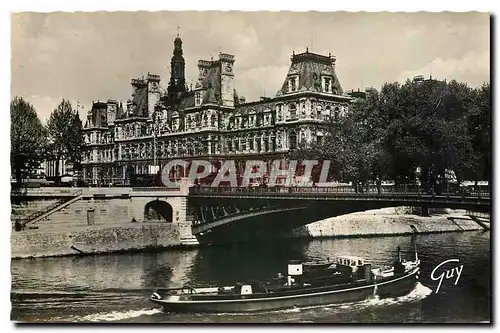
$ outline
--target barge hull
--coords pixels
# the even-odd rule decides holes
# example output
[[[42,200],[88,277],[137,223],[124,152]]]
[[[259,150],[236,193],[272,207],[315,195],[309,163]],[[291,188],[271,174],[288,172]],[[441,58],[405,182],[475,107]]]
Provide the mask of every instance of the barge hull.
[[[275,310],[299,307],[304,307],[340,303],[346,303],[360,301],[367,299],[375,295],[382,297],[395,297],[405,295],[411,292],[415,287],[418,277],[418,268],[407,275],[385,282],[340,290],[330,291],[319,293],[304,294],[293,296],[278,296],[262,298],[251,298],[250,294],[248,299],[220,300],[192,301],[171,301],[159,299],[151,299],[153,302],[162,306],[165,312],[216,312],[220,313],[251,312]]]

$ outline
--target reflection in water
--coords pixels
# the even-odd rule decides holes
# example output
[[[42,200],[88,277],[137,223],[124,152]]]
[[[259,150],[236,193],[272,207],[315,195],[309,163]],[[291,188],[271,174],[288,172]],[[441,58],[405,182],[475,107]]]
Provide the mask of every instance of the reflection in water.
[[[349,239],[297,240],[282,240],[272,243],[248,245],[244,244],[205,247],[193,250],[115,254],[95,256],[54,258],[12,261],[12,318],[16,320],[109,321],[122,320],[136,322],[354,322],[416,322],[423,321],[440,322],[489,320],[490,302],[490,261],[489,232],[460,233],[406,236]],[[390,265],[396,257],[397,246],[401,246],[403,256],[413,260],[415,242],[422,262],[421,287],[415,296],[396,300],[372,300],[359,304],[346,304],[312,309],[286,310],[270,316],[263,314],[217,315],[171,314],[152,309],[154,305],[147,300],[153,288],[180,286],[188,283],[192,285],[225,285],[244,280],[255,279],[267,279],[281,272],[286,272],[286,261],[293,259],[333,258],[343,254],[360,255],[376,265]],[[465,265],[459,284],[443,283],[439,294],[431,293],[435,290],[437,282],[430,279],[430,273],[437,264],[451,258],[457,258]]]
[[[155,287],[167,287],[171,281],[182,283],[187,282],[186,273],[192,265],[193,260],[197,255],[198,249],[187,251],[171,251],[136,254],[113,254],[94,256],[50,258],[29,260],[17,260],[12,262],[12,273],[13,277],[12,288],[17,292],[50,291],[62,291],[66,292],[77,291],[133,290],[150,290]]]

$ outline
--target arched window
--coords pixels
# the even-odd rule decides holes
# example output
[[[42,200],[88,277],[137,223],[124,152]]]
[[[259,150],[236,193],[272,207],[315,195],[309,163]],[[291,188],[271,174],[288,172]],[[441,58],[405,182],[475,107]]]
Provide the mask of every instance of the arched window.
[[[210,125],[211,127],[215,127],[216,125],[216,115],[214,114],[212,114],[210,118]]]
[[[316,108],[316,118],[322,120],[323,118],[322,112],[322,108],[321,105],[317,105]]]
[[[260,114],[259,113],[256,117],[256,126],[259,127],[262,125],[262,115]]]
[[[331,111],[331,107],[329,106],[327,106],[325,112],[327,118],[326,119],[330,118],[332,115]]]
[[[339,107],[335,107],[333,116],[335,121],[338,121],[340,116],[340,111]]]

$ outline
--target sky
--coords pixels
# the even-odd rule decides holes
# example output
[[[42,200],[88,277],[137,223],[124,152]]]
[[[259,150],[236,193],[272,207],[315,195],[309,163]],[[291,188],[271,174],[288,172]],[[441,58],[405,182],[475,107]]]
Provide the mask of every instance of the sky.
[[[195,84],[198,74],[197,59],[217,59],[219,52],[235,54],[235,88],[240,96],[245,96],[248,101],[257,100],[262,96],[273,97],[282,85],[289,68],[291,52],[300,53],[309,48],[310,52],[336,55],[336,73],[344,90],[372,87],[379,89],[385,82],[403,81],[418,74],[439,79],[463,81],[474,87],[490,81],[490,14],[474,12],[456,13],[446,12],[428,13],[299,12],[91,12],[15,13],[11,15],[11,96],[21,96],[33,104],[44,123],[63,98],[71,100],[75,108],[78,102],[84,106],[79,110],[83,120],[95,100],[116,99],[125,102],[131,95],[130,79],[143,76],[149,72],[161,75],[163,88],[167,87],[174,40],[178,29],[183,42],[187,82]]]

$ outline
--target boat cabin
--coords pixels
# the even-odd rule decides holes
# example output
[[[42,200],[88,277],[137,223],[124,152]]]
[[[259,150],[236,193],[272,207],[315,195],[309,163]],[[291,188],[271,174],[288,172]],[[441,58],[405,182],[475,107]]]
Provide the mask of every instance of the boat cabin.
[[[367,263],[364,258],[356,256],[339,256],[336,261],[337,269],[342,272],[351,276],[352,281],[371,281],[371,264]]]
[[[339,265],[353,267],[360,267],[364,266],[365,262],[363,258],[355,256],[341,256],[337,258],[336,264]]]

